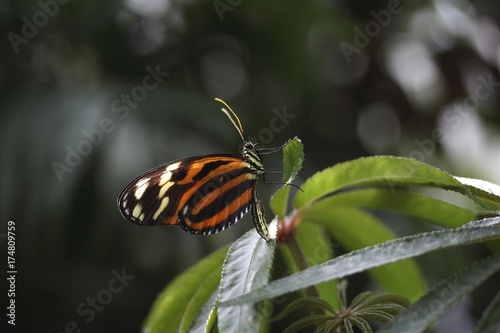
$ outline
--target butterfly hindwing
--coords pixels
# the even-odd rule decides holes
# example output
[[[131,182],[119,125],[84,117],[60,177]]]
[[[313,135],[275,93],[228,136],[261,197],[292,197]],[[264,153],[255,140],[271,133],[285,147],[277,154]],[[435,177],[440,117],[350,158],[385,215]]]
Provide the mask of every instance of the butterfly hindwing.
[[[195,190],[190,197],[188,197],[179,213],[179,217],[183,229],[198,234],[209,234],[221,231],[235,223],[248,212],[253,199],[253,190],[255,186],[256,177],[247,167],[241,167],[228,170],[220,170],[223,172],[215,172],[203,182],[200,182]]]

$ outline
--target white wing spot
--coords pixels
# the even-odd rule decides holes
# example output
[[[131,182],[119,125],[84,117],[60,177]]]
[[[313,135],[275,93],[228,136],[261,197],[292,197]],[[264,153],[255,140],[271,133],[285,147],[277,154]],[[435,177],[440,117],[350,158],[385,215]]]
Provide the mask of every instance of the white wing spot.
[[[140,200],[146,189],[148,188],[149,184],[148,182],[143,182],[141,179],[140,186],[138,182],[138,185],[134,193],[135,198],[138,200]]]
[[[174,185],[174,182],[168,181],[170,182],[167,182],[163,185],[162,185],[160,190],[158,196],[159,199],[163,197],[168,189],[173,185]]]
[[[133,217],[140,219],[140,216],[142,212],[142,206],[141,204],[137,204],[134,208],[132,214]]]
[[[141,180],[137,182],[136,187],[139,187],[148,182],[149,182],[150,178],[145,178],[141,179]]]
[[[160,206],[159,207],[153,216],[153,219],[156,220],[161,213],[166,207],[167,206],[169,201],[169,197],[164,197],[161,202]]]
[[[166,183],[171,179],[172,173],[169,171],[165,171],[160,178],[159,185],[159,186],[163,186]]]
[[[167,166],[165,170],[166,173],[169,173],[174,170],[178,169],[179,166],[181,162],[176,162],[178,163],[174,163]]]

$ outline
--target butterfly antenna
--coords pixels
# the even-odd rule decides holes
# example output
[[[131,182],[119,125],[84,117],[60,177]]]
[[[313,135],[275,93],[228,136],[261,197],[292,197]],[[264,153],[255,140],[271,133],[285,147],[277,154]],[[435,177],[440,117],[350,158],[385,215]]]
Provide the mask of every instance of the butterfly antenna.
[[[229,106],[226,102],[219,98],[215,98],[215,100],[223,104],[228,109],[222,108],[221,107],[221,111],[225,113],[233,124],[239,133],[243,141],[246,141],[244,137],[244,133],[242,125],[237,115],[236,114]],[[236,121],[234,119],[235,117]]]

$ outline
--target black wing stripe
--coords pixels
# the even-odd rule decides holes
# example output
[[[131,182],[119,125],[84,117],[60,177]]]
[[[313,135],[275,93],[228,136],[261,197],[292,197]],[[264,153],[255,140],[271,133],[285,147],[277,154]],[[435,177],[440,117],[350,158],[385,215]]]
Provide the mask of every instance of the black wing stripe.
[[[201,180],[207,176],[210,172],[215,170],[221,166],[224,165],[231,163],[233,161],[228,161],[221,160],[217,161],[211,162],[205,164],[199,172],[192,178],[195,182]]]
[[[225,208],[235,201],[239,199],[242,193],[245,192],[253,187],[255,183],[255,180],[249,179],[229,189],[223,193],[217,195],[216,199],[208,205],[200,210],[197,214],[189,214],[188,216],[184,215],[183,218],[189,219],[191,223],[203,223],[207,219],[211,218],[221,212]],[[241,206],[235,214],[239,215],[241,211]],[[195,201],[192,206],[190,203],[188,207],[195,207],[196,203]],[[244,206],[250,203],[244,203],[243,207]]]

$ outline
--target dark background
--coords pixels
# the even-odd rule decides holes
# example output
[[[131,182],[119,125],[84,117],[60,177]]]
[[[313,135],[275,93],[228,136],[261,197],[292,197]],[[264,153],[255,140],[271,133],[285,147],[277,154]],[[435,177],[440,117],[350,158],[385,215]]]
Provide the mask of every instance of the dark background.
[[[476,177],[500,184],[499,78],[500,52],[500,1],[261,1],[196,1],[141,0],[115,1],[0,1],[0,153],[0,223],[16,222],[16,328],[16,332],[63,332],[67,327],[84,332],[137,332],[158,292],[174,277],[208,253],[229,243],[253,226],[249,217],[217,236],[195,237],[177,228],[142,228],[122,219],[116,207],[116,197],[131,179],[153,166],[184,157],[214,153],[237,153],[241,140],[213,97],[224,98],[239,115],[248,136],[269,146],[279,146],[287,139],[298,135],[305,145],[306,159],[302,179],[325,167],[361,156],[387,154],[416,158],[458,175]],[[468,309],[466,301],[451,320],[458,328],[465,329],[481,310]],[[429,268],[436,279],[465,264],[467,258],[457,257]],[[281,170],[280,154],[263,158],[267,170]],[[260,197],[266,202],[277,186],[260,185]],[[2,227],[0,237],[3,263],[7,254],[6,227]],[[162,73],[159,82],[146,78],[149,90],[144,88],[144,77],[156,70]],[[92,310],[91,301],[96,297],[105,303]],[[125,272],[127,279],[119,283],[114,276]],[[67,157],[78,149],[87,156]],[[86,135],[96,142],[90,145]],[[6,321],[2,311],[2,328]]]

